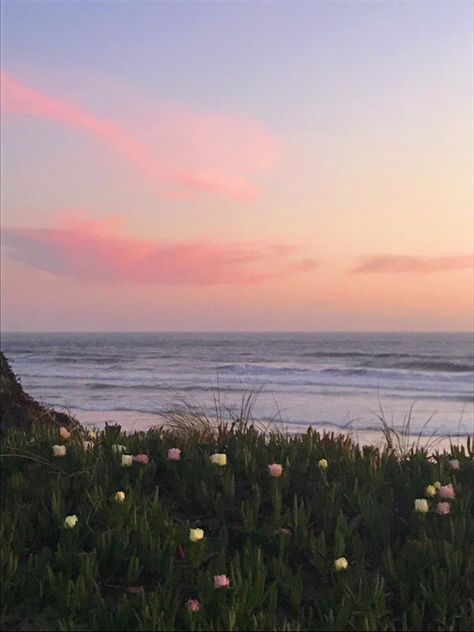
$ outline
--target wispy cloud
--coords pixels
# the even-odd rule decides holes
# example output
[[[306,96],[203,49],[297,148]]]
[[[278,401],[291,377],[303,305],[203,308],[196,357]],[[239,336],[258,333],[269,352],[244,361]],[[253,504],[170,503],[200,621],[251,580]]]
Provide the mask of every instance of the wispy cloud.
[[[8,114],[46,119],[91,136],[112,152],[120,156],[152,187],[161,193],[184,196],[189,191],[210,193],[241,201],[256,200],[261,194],[259,187],[253,182],[253,178],[273,165],[277,159],[280,151],[279,143],[263,126],[253,119],[229,115],[190,112],[180,109],[156,109],[155,119],[144,121],[138,134],[141,125],[134,121],[134,133],[113,121],[98,117],[71,102],[66,98],[56,99],[24,84],[7,72],[1,73],[3,111]]]
[[[169,285],[252,284],[300,272],[299,248],[294,245],[258,242],[246,243],[212,243],[208,241],[194,241],[172,242],[131,238],[122,233],[119,220],[115,218],[98,221],[78,221],[64,216],[57,227],[45,229],[3,229],[2,234],[6,255],[33,268],[69,278],[94,284],[121,285]]]
[[[472,255],[468,256],[454,256],[436,257],[393,255],[378,255],[362,258],[360,262],[352,271],[356,273],[413,273],[426,274],[439,272],[469,269],[474,267],[474,258]]]

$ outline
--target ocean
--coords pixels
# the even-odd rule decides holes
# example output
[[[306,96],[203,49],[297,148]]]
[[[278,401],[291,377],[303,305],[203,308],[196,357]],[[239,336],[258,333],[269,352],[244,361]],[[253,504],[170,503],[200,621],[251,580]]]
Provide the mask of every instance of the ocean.
[[[256,421],[271,421],[290,432],[299,432],[312,425],[364,431],[380,429],[378,414],[381,406],[388,422],[400,429],[412,405],[411,431],[429,436],[433,433],[442,436],[474,433],[474,408],[473,335],[468,333],[2,333],[1,347],[27,392],[47,405],[71,410],[83,423],[100,426],[117,421],[126,430],[141,430],[160,423],[172,409],[185,402],[198,407],[211,417],[216,417],[216,400],[222,414],[227,408],[238,409],[246,393],[258,392],[253,412]]]

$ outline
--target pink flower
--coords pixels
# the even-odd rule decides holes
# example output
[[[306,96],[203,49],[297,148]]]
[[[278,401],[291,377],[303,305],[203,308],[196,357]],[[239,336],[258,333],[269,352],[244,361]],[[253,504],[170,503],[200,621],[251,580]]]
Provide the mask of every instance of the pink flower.
[[[281,476],[283,472],[283,468],[281,464],[274,463],[270,465],[268,465],[268,468],[270,476],[277,478]]]
[[[144,588],[141,584],[141,586],[130,586],[126,589],[128,593],[135,594],[139,594],[144,593]]]
[[[181,450],[177,448],[172,448],[168,450],[168,460],[174,461],[178,461],[180,460]]]
[[[145,454],[138,454],[133,456],[133,461],[143,464],[148,464],[149,462],[149,457]]]
[[[196,599],[190,599],[185,603],[186,607],[189,612],[197,612],[201,610],[201,606],[200,602]]]
[[[230,585],[230,579],[225,575],[217,575],[213,577],[214,581],[214,588],[217,589],[228,588]]]
[[[449,466],[450,464],[451,469],[455,470],[459,470],[460,468],[460,464],[459,460],[455,459],[453,459],[449,461]]]
[[[455,498],[455,491],[452,484],[451,483],[446,485],[445,485],[440,488],[438,493],[440,498],[446,500],[451,500]]]
[[[446,515],[448,514],[452,511],[448,502],[439,502],[437,506],[437,513],[441,515]]]

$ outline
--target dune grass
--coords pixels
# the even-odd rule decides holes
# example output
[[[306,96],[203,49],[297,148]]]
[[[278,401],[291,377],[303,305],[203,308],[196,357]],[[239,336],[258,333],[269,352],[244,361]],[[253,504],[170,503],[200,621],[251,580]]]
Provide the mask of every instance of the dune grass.
[[[210,424],[205,416],[180,411],[170,426],[126,435],[119,426],[108,426],[93,439],[81,428],[64,441],[56,430],[34,427],[31,432],[9,430],[2,447],[1,552],[2,575],[1,628],[7,630],[474,630],[474,443],[431,455],[419,446],[396,451],[393,440],[383,449],[356,446],[349,437],[318,433],[311,429],[299,436],[262,430],[236,416],[232,423]],[[437,514],[438,497],[428,498],[429,512],[415,513],[414,500],[426,497],[426,487],[436,481],[453,485],[457,497],[449,502],[450,514]],[[150,462],[124,467],[117,443],[130,455],[147,454]],[[215,589],[213,577],[222,574],[231,580],[228,588]],[[270,477],[268,465],[276,462],[284,467],[281,478]],[[213,465],[209,457],[215,452],[227,455],[226,466]],[[203,529],[205,538],[193,543],[189,540],[189,529]],[[52,445],[65,444],[66,456],[53,457]],[[168,460],[169,448],[180,448],[181,460]],[[75,514],[79,520],[73,528],[65,528],[64,519]],[[348,569],[336,571],[335,560],[344,557],[348,562]],[[115,501],[116,491],[125,492],[125,503]],[[189,599],[199,606],[190,612]],[[448,462],[459,460],[459,470]],[[317,463],[325,458],[327,470]]]

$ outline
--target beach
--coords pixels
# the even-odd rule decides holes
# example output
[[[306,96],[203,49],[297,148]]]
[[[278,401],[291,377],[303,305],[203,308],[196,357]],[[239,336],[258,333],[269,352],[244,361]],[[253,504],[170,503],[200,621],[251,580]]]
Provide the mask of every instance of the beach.
[[[450,437],[467,436],[474,433],[474,379],[471,334],[297,333],[122,333],[21,334],[7,333],[2,336],[3,349],[26,390],[34,397],[55,408],[69,410],[84,423],[103,427],[105,423],[119,423],[127,431],[142,430],[165,423],[176,408],[186,406],[199,411],[209,419],[231,419],[240,416],[243,402],[248,398],[245,415],[264,427],[269,424],[292,434],[304,432],[310,426],[351,434],[361,443],[381,441],[381,417],[398,431],[430,442],[433,435],[446,446]]]

